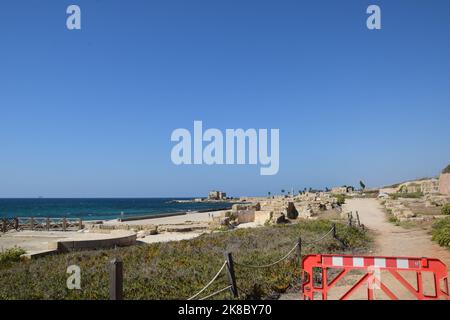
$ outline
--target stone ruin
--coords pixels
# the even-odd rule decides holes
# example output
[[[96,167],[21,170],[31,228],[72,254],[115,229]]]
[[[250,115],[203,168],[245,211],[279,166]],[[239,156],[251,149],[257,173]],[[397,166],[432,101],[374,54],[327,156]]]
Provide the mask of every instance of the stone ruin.
[[[428,194],[424,196],[425,204],[426,207],[440,207],[445,205],[446,204],[450,203],[450,196],[444,195]]]
[[[417,221],[438,218],[442,217],[440,214],[434,215],[422,215],[419,211],[419,216],[409,208],[422,205],[428,208],[438,207],[438,208],[450,203],[450,197],[448,196],[436,194],[427,194],[422,197],[418,198],[407,198],[389,199],[383,200],[382,204],[383,204],[388,211],[390,213],[400,221],[417,220]]]
[[[405,205],[402,200],[396,200],[388,199],[390,200],[386,200],[384,204],[387,210],[395,217],[399,219],[409,219],[417,216],[415,214],[408,208]]]
[[[254,198],[246,198],[246,204],[234,204],[231,210],[223,215],[215,218],[214,225],[231,226],[243,223],[253,222],[261,225],[266,224],[279,224],[288,222],[299,218],[306,219],[316,219],[321,212],[339,207],[336,198],[327,193],[306,193],[293,197]]]

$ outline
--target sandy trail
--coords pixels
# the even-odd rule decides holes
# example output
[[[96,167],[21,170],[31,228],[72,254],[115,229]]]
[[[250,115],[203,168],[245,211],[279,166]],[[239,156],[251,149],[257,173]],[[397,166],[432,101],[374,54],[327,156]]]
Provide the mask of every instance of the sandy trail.
[[[431,241],[431,236],[425,230],[412,228],[408,229],[395,225],[387,221],[386,215],[378,201],[375,199],[347,199],[343,209],[344,212],[353,211],[358,211],[362,223],[375,233],[375,248],[373,253],[376,255],[395,256],[406,256],[419,257],[438,258],[450,267],[450,250],[444,248]]]

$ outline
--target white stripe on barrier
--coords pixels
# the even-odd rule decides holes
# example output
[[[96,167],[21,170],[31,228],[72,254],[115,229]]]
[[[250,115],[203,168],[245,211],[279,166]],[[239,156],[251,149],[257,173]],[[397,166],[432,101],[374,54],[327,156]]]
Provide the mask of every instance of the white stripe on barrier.
[[[353,266],[356,267],[363,267],[364,265],[364,258],[354,257],[353,260]]]
[[[377,267],[386,267],[386,259],[384,258],[375,258],[374,261],[374,266]]]
[[[344,261],[347,266],[360,267],[368,267],[372,266],[378,268],[387,268],[387,262],[386,258],[382,257],[351,257],[351,259],[341,256],[328,256],[327,262],[332,266],[337,267],[344,267]],[[410,269],[410,260],[402,258],[395,258],[395,267],[402,269]],[[388,267],[394,267],[391,262]],[[324,264],[326,260],[322,260]]]
[[[332,265],[335,266],[343,266],[343,257],[332,257]]]
[[[409,268],[409,266],[408,259],[396,259],[396,262],[397,268]]]

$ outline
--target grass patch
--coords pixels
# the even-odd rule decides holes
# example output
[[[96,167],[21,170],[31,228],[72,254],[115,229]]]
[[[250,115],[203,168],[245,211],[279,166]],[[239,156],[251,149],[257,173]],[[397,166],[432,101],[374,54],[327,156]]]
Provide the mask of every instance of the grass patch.
[[[446,218],[439,220],[433,224],[432,229],[432,239],[437,242],[440,246],[449,247],[450,247],[450,217],[446,217]]]
[[[400,225],[400,222],[398,218],[392,215],[391,215],[389,216],[388,217],[388,222],[392,223],[398,226]]]
[[[36,260],[16,262],[0,271],[0,299],[108,299],[108,262],[116,256],[124,261],[124,298],[129,299],[185,299],[196,293],[212,278],[224,261],[224,251],[231,251],[236,262],[243,264],[260,265],[270,263],[278,259],[291,249],[300,235],[304,244],[316,239],[331,229],[332,222],[328,220],[318,220],[285,225],[252,229],[240,229],[230,232],[208,234],[195,239],[176,242],[160,243],[107,250],[71,253],[45,257]],[[274,267],[263,269],[251,269],[236,265],[237,284],[243,294],[240,298],[265,298],[275,293],[281,293],[291,289],[298,289],[301,272],[299,259],[295,254]],[[347,252],[364,252],[370,243],[369,238],[365,232],[337,223],[337,233],[350,247]],[[317,244],[302,247],[302,254],[342,252],[339,243],[330,236]],[[68,290],[66,286],[67,276],[66,271],[67,267],[74,264],[81,267],[81,290]],[[204,294],[204,296],[228,285],[224,272],[219,278]],[[230,299],[229,293],[223,293],[215,298]]]
[[[0,252],[0,267],[3,267],[9,265],[10,263],[20,261],[20,257],[21,255],[26,253],[26,251],[21,248],[17,247],[14,247]]]
[[[423,197],[423,193],[421,192],[415,192],[413,193],[396,193],[390,194],[390,197],[395,200],[399,199],[400,198],[419,198]]]

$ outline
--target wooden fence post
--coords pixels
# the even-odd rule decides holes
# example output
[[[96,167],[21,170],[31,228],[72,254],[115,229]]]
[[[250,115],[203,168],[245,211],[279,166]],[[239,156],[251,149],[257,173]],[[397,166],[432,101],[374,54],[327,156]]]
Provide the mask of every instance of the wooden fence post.
[[[361,227],[360,219],[358,211],[356,211],[356,215],[358,226],[359,227]]]
[[[333,238],[339,242],[342,248],[346,248],[347,247],[344,241],[337,236],[336,224],[334,222],[332,225],[333,230],[332,232]]]
[[[31,230],[34,230],[34,219],[32,216],[30,219],[30,224]]]
[[[46,218],[46,230],[49,231],[50,229],[50,219],[48,218]]]
[[[13,225],[14,225],[14,229],[17,231],[19,228],[19,220],[16,216],[13,220],[14,220]]]
[[[123,263],[119,258],[115,258],[110,261],[109,272],[109,292],[110,300],[123,300]]]
[[[2,218],[2,228],[1,228],[3,233],[6,233],[7,231],[7,221],[5,217],[3,220]]]
[[[79,222],[79,230],[82,230],[83,226],[82,224],[82,220],[80,217]]]
[[[230,289],[232,294],[234,298],[238,298],[238,291],[237,287],[233,260],[231,252],[225,252],[225,258],[227,263],[226,267],[229,284],[231,287]]]
[[[66,231],[67,227],[67,222],[66,218],[63,218],[62,221],[62,225],[63,231]]]

